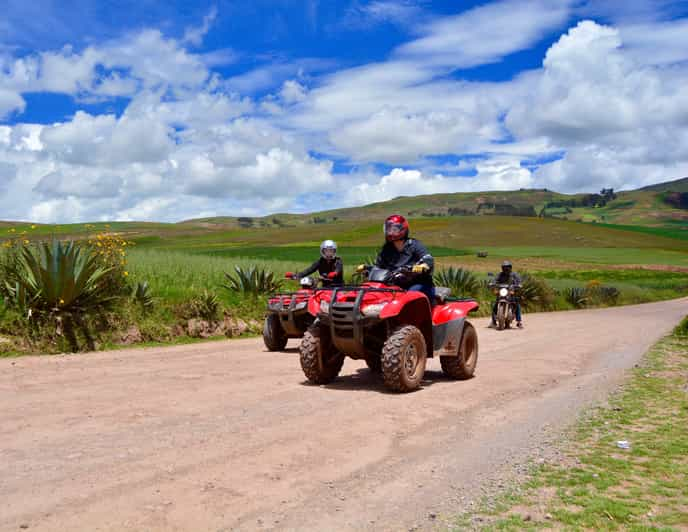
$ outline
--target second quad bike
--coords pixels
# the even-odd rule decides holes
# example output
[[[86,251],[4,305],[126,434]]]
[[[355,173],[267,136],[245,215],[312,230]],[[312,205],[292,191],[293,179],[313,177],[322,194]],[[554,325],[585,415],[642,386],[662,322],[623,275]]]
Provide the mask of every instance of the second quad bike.
[[[443,372],[452,379],[468,379],[474,375],[478,356],[478,341],[475,329],[466,319],[468,314],[478,308],[478,303],[471,299],[462,300],[450,298],[450,288],[437,288],[434,306],[422,292],[404,290],[395,285],[401,276],[412,275],[406,268],[394,271],[373,267],[369,270],[367,280],[359,285],[338,287],[328,291],[316,291],[307,304],[314,321],[305,333],[300,346],[300,361],[304,374],[313,383],[324,384],[332,381],[339,374],[346,356],[356,359],[364,359],[371,370],[382,374],[387,389],[400,392],[409,392],[419,388],[425,372],[427,358],[439,356]]]
[[[263,330],[263,338],[266,348],[270,351],[279,351],[284,349],[289,338],[301,338],[308,327],[313,321],[313,317],[308,313],[308,302],[315,291],[320,280],[310,277],[299,278],[300,289],[294,292],[283,292],[272,294],[268,297],[267,310]],[[288,279],[295,279],[295,275],[289,272],[284,276]]]

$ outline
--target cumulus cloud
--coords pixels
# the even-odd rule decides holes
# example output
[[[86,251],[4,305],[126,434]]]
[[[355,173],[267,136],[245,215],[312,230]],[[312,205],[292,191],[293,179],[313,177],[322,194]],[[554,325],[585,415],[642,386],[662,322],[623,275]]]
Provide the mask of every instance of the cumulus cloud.
[[[513,106],[506,117],[506,126],[520,138],[547,137],[553,144],[567,147],[564,160],[547,165],[537,173],[540,180],[565,190],[585,190],[599,185],[622,187],[679,176],[688,161],[688,145],[684,126],[688,123],[688,97],[683,89],[688,80],[688,68],[657,65],[655,61],[643,62],[632,46],[626,49],[619,29],[584,20],[564,35],[547,52],[541,73],[527,96]]]
[[[211,10],[203,23],[176,40],[150,28],[78,49],[66,47],[18,56],[0,49],[0,117],[12,117],[13,124],[0,127],[0,217],[63,222],[112,218],[174,220],[205,215],[253,215],[286,210],[314,210],[384,200],[399,195],[537,187],[571,191],[638,186],[688,174],[688,54],[685,47],[686,20],[641,20],[632,16],[613,26],[588,20],[566,26],[567,17],[580,12],[580,2],[532,0],[501,0],[443,18],[420,17],[420,2],[382,0],[353,5],[372,20],[399,24],[414,12],[413,39],[391,51],[388,59],[337,70],[335,62],[318,59],[277,59],[229,79],[213,66],[233,59],[232,51],[194,52],[218,14]],[[59,122],[44,125],[20,123],[26,92],[58,92],[72,96],[77,103],[126,98],[126,109],[116,114],[79,111]],[[544,55],[541,67],[500,82],[465,81],[461,73],[474,66],[495,63],[554,34],[559,35]]]

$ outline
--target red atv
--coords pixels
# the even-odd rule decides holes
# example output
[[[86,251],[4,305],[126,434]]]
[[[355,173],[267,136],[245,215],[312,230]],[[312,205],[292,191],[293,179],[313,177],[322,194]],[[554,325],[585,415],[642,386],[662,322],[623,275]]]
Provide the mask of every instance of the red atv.
[[[267,311],[263,331],[263,337],[265,345],[269,351],[279,351],[284,349],[289,338],[301,338],[313,321],[313,317],[308,313],[308,302],[316,290],[318,283],[327,282],[323,279],[317,280],[311,277],[304,277],[300,279],[300,289],[295,292],[281,292],[270,295],[267,304]],[[284,275],[288,279],[295,279],[295,275],[289,272]]]
[[[305,375],[312,383],[323,384],[332,381],[340,372],[345,356],[357,359],[364,359],[371,370],[382,373],[385,385],[393,391],[408,392],[418,388],[424,375],[427,357],[439,356],[443,372],[452,379],[467,379],[473,376],[478,358],[478,341],[475,329],[466,319],[468,313],[479,308],[475,300],[449,299],[450,288],[437,288],[435,305],[431,306],[426,296],[420,292],[405,290],[393,285],[400,277],[412,275],[408,269],[391,271],[374,267],[369,271],[367,280],[362,285],[339,287],[326,291],[316,291],[308,303],[308,311],[315,319],[304,335],[300,348],[300,362]]]

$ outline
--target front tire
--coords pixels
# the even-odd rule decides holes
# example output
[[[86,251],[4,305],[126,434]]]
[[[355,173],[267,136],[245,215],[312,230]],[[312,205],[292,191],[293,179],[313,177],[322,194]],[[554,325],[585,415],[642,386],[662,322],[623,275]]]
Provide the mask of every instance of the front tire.
[[[423,335],[419,329],[411,325],[406,325],[396,328],[384,344],[382,351],[382,372],[385,385],[390,390],[401,392],[408,392],[418,389],[424,375],[427,356],[426,344]]]
[[[501,302],[498,304],[497,317],[497,329],[502,330],[505,328],[506,324],[507,305],[505,302]]]
[[[443,372],[450,378],[460,380],[465,380],[473,377],[476,369],[478,356],[478,345],[477,334],[474,327],[469,323],[465,323],[462,339],[459,347],[458,356],[440,356],[440,361]]]
[[[264,324],[263,335],[264,342],[268,351],[281,351],[286,347],[288,339],[280,322],[278,314],[267,314]]]
[[[302,369],[307,379],[315,384],[326,384],[333,381],[337,376],[341,370],[344,360],[344,355],[338,352],[330,340],[329,333],[325,331],[318,326],[311,326],[305,333],[300,346],[300,361]]]

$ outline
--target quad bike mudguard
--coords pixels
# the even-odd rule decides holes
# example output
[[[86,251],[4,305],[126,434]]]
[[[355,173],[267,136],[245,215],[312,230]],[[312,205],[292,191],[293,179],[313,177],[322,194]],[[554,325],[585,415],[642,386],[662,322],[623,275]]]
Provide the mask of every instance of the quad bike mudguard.
[[[460,345],[468,313],[478,308],[478,303],[473,300],[470,299],[461,301],[451,302],[436,305],[433,309],[433,351],[436,356],[458,356],[459,352],[458,350]]]

